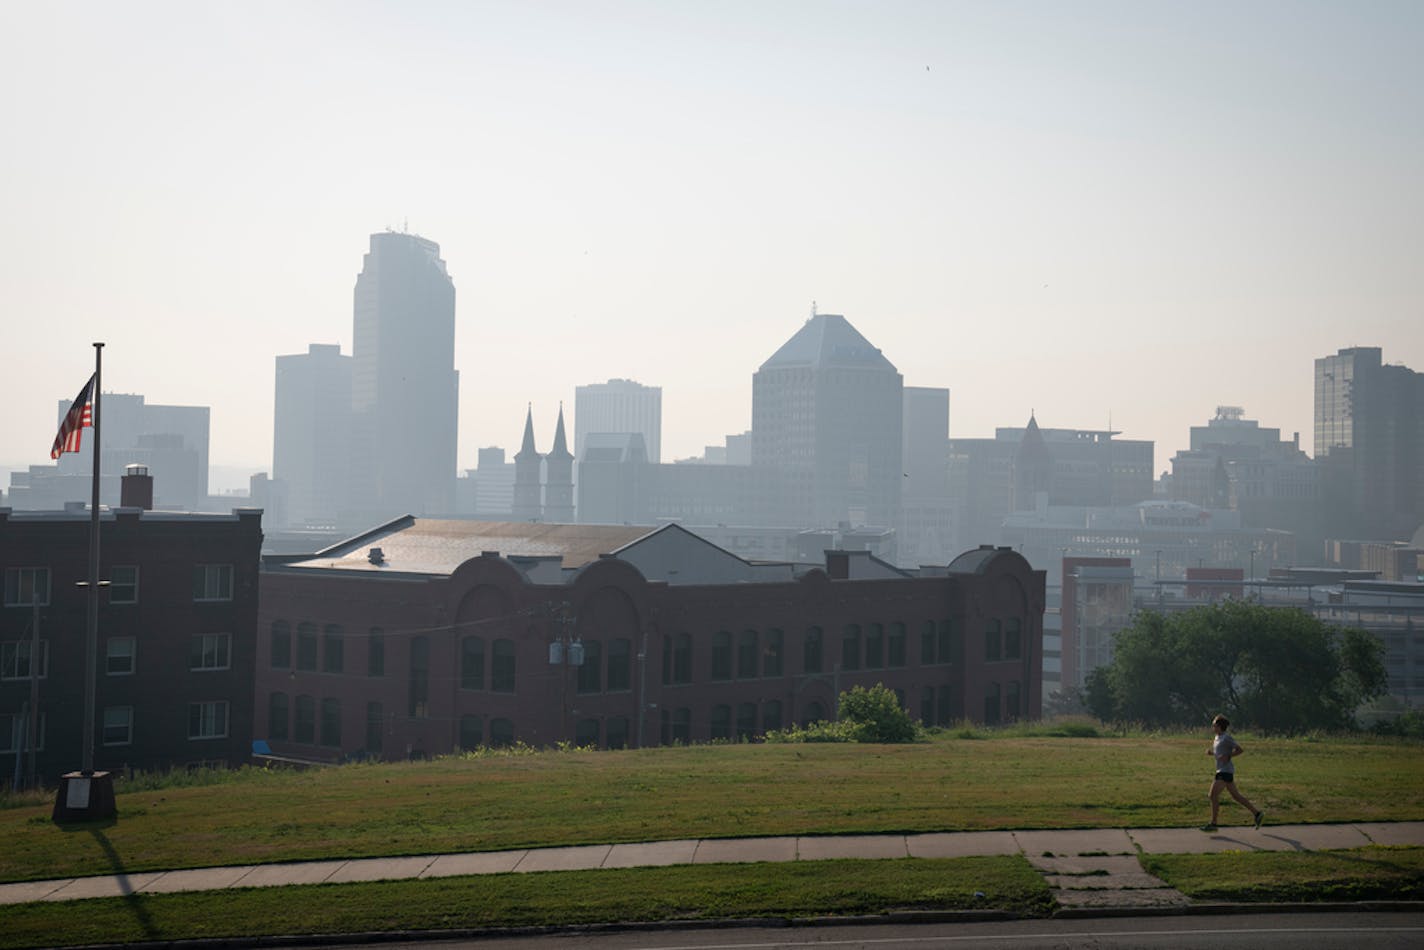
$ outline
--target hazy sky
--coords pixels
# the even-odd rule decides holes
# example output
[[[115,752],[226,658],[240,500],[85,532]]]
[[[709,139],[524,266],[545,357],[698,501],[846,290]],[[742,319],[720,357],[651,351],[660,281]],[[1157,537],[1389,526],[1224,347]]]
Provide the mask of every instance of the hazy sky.
[[[323,341],[351,350],[353,285],[370,232],[403,227],[439,242],[456,285],[461,467],[474,465],[478,446],[518,447],[526,403],[533,402],[540,450],[548,450],[560,399],[572,414],[574,386],[621,376],[664,388],[663,458],[684,457],[750,426],[751,374],[818,307],[843,314],[901,370],[907,384],[952,389],[951,434],[984,437],[1035,412],[1045,427],[1114,428],[1157,443],[1157,470],[1222,403],[1311,446],[1312,359],[1349,345],[1382,345],[1386,361],[1424,366],[1424,2],[827,2],[73,3],[0,0],[0,406],[0,464],[46,462],[59,398],[71,398],[93,367],[92,340],[105,340],[105,390],[142,393],[153,403],[211,405],[213,463],[271,466],[274,358]]]

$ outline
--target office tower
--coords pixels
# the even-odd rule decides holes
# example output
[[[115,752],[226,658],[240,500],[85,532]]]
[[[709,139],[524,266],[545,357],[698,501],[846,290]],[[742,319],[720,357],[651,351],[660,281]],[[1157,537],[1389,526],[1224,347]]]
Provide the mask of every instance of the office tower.
[[[807,527],[834,527],[842,523],[893,527],[898,523],[902,488],[902,441],[903,381],[897,369],[840,314],[815,314],[757,370],[753,377],[752,467],[772,470],[784,477],[781,502],[768,515],[770,521]]]
[[[277,356],[274,414],[273,480],[286,487],[287,523],[297,526],[335,526],[341,512],[350,506],[348,476],[351,466],[352,384],[352,358],[341,354],[339,344],[310,344],[307,353]]]
[[[352,362],[353,449],[353,496],[365,518],[383,519],[404,514],[430,515],[453,512],[457,454],[458,374],[454,368],[455,290],[436,243],[412,234],[386,232],[372,235],[354,291],[354,332]]]
[[[1315,360],[1314,401],[1314,444],[1316,460],[1320,465],[1328,532],[1331,536],[1386,540],[1406,540],[1424,517],[1424,410],[1424,375],[1401,365],[1383,365],[1380,347],[1353,347]]]
[[[574,454],[577,459],[582,459],[588,436],[593,433],[641,433],[649,462],[660,464],[661,402],[661,387],[647,386],[627,379],[612,379],[605,383],[577,386],[575,393],[575,439]]]

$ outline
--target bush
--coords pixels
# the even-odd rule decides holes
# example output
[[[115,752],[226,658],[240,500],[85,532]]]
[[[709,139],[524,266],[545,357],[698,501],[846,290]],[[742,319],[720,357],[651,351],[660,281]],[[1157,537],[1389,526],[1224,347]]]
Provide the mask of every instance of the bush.
[[[869,689],[858,686],[840,694],[838,716],[839,720],[852,726],[855,741],[881,743],[902,743],[915,741],[918,737],[917,724],[902,707],[894,691],[879,683]]]

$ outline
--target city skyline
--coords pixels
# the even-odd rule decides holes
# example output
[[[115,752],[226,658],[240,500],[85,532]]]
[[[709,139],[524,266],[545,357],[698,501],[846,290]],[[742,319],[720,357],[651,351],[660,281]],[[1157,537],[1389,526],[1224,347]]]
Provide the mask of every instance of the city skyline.
[[[33,92],[0,102],[0,118],[24,146],[2,154],[0,288],[7,312],[0,465],[41,464],[54,432],[54,407],[92,371],[92,340],[105,340],[105,391],[144,394],[151,402],[212,407],[212,463],[271,471],[274,358],[335,342],[351,355],[351,294],[369,235],[388,226],[438,241],[457,291],[454,367],[461,373],[458,469],[474,468],[480,446],[517,448],[528,404],[542,445],[579,386],[619,377],[663,389],[663,459],[685,458],[751,427],[751,380],[766,355],[818,309],[845,315],[915,387],[949,388],[951,435],[982,438],[1036,416],[1044,427],[1113,429],[1156,443],[1156,474],[1219,405],[1234,405],[1311,451],[1313,360],[1349,346],[1381,346],[1386,362],[1424,367],[1418,262],[1424,249],[1424,129],[1406,117],[1424,113],[1424,10],[1413,4],[1200,6],[1184,11],[1111,2],[1056,8],[903,3],[875,9],[836,4],[729,5],[715,16],[692,4],[527,8],[507,4],[217,9],[161,4],[7,9],[0,13],[0,75]]]

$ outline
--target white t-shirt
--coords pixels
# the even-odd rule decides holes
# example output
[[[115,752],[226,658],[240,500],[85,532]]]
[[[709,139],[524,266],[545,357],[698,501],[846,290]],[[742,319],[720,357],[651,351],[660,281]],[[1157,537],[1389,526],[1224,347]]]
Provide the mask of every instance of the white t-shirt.
[[[1217,772],[1234,774],[1233,760],[1230,752],[1236,745],[1235,741],[1229,733],[1224,732],[1214,738],[1212,748],[1215,759]]]

